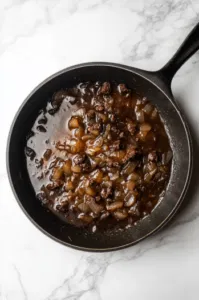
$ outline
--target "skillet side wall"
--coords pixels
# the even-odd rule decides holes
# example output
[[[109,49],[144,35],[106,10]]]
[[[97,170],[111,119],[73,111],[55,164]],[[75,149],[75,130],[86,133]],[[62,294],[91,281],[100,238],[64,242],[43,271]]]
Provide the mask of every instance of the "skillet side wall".
[[[52,76],[38,86],[27,98],[18,112],[13,123],[8,141],[7,158],[9,176],[13,190],[18,201],[24,211],[31,220],[36,225],[45,233],[56,240],[73,247],[84,250],[101,251],[114,250],[128,246],[137,242],[157,230],[171,215],[182,200],[190,175],[191,153],[188,135],[181,116],[172,99],[171,93],[168,91],[169,96],[166,95],[166,87],[164,93],[151,82],[142,76],[151,77],[153,82],[155,77],[148,72],[142,71],[115,64],[99,63],[87,64],[76,66],[66,69]],[[131,88],[145,96],[158,108],[169,135],[172,149],[174,155],[173,159],[172,172],[165,197],[154,210],[152,214],[140,222],[136,227],[130,228],[124,232],[118,231],[113,231],[103,234],[99,232],[92,234],[83,229],[79,229],[63,222],[52,213],[45,209],[36,198],[27,173],[24,149],[26,142],[25,138],[30,130],[40,109],[45,107],[46,103],[51,97],[53,93],[63,87],[70,87],[79,82],[88,81],[110,81],[114,80],[119,83],[124,82]]]

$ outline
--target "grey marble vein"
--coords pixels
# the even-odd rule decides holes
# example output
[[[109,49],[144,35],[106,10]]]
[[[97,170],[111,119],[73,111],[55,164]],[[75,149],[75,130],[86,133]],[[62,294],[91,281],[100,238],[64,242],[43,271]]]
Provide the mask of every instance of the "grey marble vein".
[[[140,42],[134,43],[132,38],[129,36],[124,39],[121,43],[121,48],[123,52],[125,62],[130,63],[131,65],[135,64],[137,60],[150,59],[157,59],[162,48],[160,45],[161,42],[165,43],[164,35],[156,38],[157,32],[162,30],[165,26],[174,26],[175,29],[175,22],[171,25],[169,19],[171,15],[174,16],[176,15],[176,19],[179,20],[184,17],[184,11],[189,8],[190,4],[189,0],[184,0],[182,1],[178,0],[164,1],[166,2],[150,0],[148,1],[146,6],[143,7],[143,10],[138,13],[140,17],[140,23],[136,30],[140,36]],[[176,45],[180,46],[179,39],[179,35],[186,31],[188,33],[197,22],[198,18],[197,14],[194,9],[192,9],[193,15],[183,27],[177,28],[175,30],[175,35],[172,36],[176,38]],[[132,40],[131,44],[128,40]],[[145,49],[144,52],[140,50]],[[151,37],[150,39],[147,37]]]
[[[120,264],[123,262],[127,261],[131,262],[141,258],[147,253],[147,255],[150,251],[154,251],[162,247],[167,246],[172,243],[176,243],[176,241],[169,241],[167,235],[162,235],[152,243],[146,243],[135,246],[132,250],[127,249],[119,252],[119,256],[117,253],[104,254],[103,257],[99,257],[98,254],[84,255],[81,258],[77,266],[71,276],[69,277],[44,300],[51,300],[80,299],[85,293],[95,291],[97,296],[96,299],[102,300],[101,299],[100,293],[98,288],[108,267],[118,263]],[[86,288],[81,288],[81,283],[86,283],[84,282],[88,281],[88,285],[86,285]],[[80,277],[78,270],[82,270],[80,272],[81,276]]]
[[[98,286],[99,282],[105,272],[108,265],[108,257],[110,257],[110,254],[106,254],[103,259],[99,258],[98,260],[97,256],[92,254],[88,256],[83,254],[77,266],[74,270],[71,276],[66,279],[60,286],[53,291],[51,293],[45,300],[54,300],[75,299],[79,299],[88,292],[94,291],[97,296],[96,299],[101,300],[100,291],[99,293]]]
[[[15,267],[17,266],[13,264],[13,268],[15,269],[17,275],[18,281],[22,291],[24,297],[23,298],[24,300],[28,300],[28,298],[27,293],[22,281],[20,272],[19,271],[17,267]]]

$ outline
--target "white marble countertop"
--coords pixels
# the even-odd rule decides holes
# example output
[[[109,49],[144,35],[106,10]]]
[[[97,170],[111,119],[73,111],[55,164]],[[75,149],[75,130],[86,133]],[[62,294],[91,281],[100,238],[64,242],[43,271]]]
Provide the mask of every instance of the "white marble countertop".
[[[188,204],[169,226],[156,235],[133,247],[113,253],[89,253],[72,250],[53,241],[33,226],[20,209],[11,191],[6,174],[5,157],[6,143],[9,127],[16,111],[29,92],[41,81],[51,74],[67,66],[82,62],[93,61],[112,61],[152,70],[158,69],[168,60],[197,21],[199,14],[199,0],[39,0],[0,0],[0,138],[1,142],[0,155],[0,300],[107,300],[112,299],[137,300],[154,299],[197,300],[199,292],[198,276],[199,264],[199,190],[197,182],[197,171],[194,174],[191,190],[186,200]],[[199,54],[195,54],[181,69],[176,75],[172,85],[173,93],[189,120],[195,139],[199,139]],[[194,165],[197,169],[197,160]]]

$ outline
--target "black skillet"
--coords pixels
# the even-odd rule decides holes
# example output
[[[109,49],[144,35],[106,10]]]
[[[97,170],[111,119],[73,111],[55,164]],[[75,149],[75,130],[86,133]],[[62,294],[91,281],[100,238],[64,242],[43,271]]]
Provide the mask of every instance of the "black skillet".
[[[172,58],[163,68],[156,72],[152,72],[141,70],[123,65],[104,62],[96,62],[77,65],[67,68],[51,76],[34,89],[24,102],[17,113],[12,124],[8,140],[7,151],[7,168],[10,182],[12,189],[19,204],[30,220],[42,231],[47,235],[57,241],[65,245],[78,249],[90,251],[107,251],[120,249],[129,246],[133,245],[162,228],[174,215],[184,199],[191,177],[193,160],[191,137],[186,123],[183,116],[175,102],[171,90],[171,82],[173,77],[176,72],[182,65],[199,47],[199,23],[191,32],[177,52]],[[63,87],[71,87],[77,83],[88,81],[111,81],[113,80],[119,83],[124,82],[131,88],[136,88],[136,90],[147,97],[158,109],[167,129],[174,155],[173,160],[172,172],[165,197],[154,210],[151,215],[140,221],[137,225],[122,232],[90,233],[83,229],[79,229],[65,223],[52,213],[45,209],[36,198],[27,173],[24,151],[24,147],[26,143],[26,137],[34,122],[39,110],[45,106],[47,101],[52,95],[56,91]]]

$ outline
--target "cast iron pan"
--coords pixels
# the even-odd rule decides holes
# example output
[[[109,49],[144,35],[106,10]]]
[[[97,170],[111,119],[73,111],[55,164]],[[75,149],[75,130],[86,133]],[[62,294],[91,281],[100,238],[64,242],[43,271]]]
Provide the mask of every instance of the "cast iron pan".
[[[174,56],[161,70],[154,72],[146,71],[114,63],[100,62],[87,63],[73,66],[65,69],[51,76],[34,89],[24,102],[17,113],[12,124],[8,140],[7,151],[7,169],[11,186],[18,202],[21,207],[30,220],[42,231],[47,235],[57,241],[65,245],[78,249],[90,251],[107,251],[120,249],[137,243],[155,232],[165,225],[174,215],[184,199],[189,184],[192,171],[192,146],[190,134],[184,118],[173,98],[170,85],[173,77],[176,72],[181,66],[199,47],[199,23],[192,31]],[[55,215],[42,206],[36,197],[27,172],[24,151],[24,147],[26,143],[26,137],[31,128],[40,109],[46,106],[46,102],[52,95],[57,90],[63,87],[71,87],[79,82],[92,81],[111,81],[113,80],[119,83],[124,82],[131,88],[136,88],[136,90],[147,97],[158,109],[165,124],[170,140],[174,156],[173,159],[172,172],[165,197],[148,217],[139,222],[138,225],[128,229],[123,232],[90,233],[83,229],[76,228],[62,221]]]

